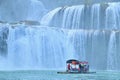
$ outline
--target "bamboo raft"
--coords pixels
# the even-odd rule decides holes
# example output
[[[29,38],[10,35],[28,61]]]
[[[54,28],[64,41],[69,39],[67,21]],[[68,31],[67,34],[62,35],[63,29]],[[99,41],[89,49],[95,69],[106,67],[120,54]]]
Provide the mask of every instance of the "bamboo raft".
[[[93,74],[97,72],[95,72],[56,72],[59,74]]]

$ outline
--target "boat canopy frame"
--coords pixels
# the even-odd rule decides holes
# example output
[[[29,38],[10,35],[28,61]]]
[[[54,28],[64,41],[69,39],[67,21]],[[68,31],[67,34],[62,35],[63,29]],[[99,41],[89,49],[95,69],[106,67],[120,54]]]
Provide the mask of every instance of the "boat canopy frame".
[[[74,61],[77,63],[75,64],[79,64],[80,61],[73,59],[69,59],[71,60],[67,60],[66,63],[72,63]]]

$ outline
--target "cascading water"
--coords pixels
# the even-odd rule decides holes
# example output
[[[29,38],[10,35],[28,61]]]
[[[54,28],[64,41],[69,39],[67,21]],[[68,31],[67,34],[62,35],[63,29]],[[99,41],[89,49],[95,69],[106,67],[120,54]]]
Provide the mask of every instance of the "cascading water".
[[[37,26],[28,25],[22,24],[18,22],[18,24],[12,24],[0,22],[0,69],[52,69],[65,68],[65,62],[67,59],[71,59],[86,60],[89,62],[90,66],[91,69],[110,70],[118,70],[120,60],[116,59],[120,56],[119,53],[120,41],[119,43],[120,37],[119,30],[115,30],[120,28],[120,19],[119,21],[120,13],[120,4],[119,2],[117,3],[111,3],[87,5],[86,3],[85,5],[71,6],[72,7],[66,6],[57,8],[44,15],[40,22],[41,22],[41,25]],[[0,12],[0,19],[9,21],[10,20],[21,20],[25,19],[36,20],[40,20],[41,17],[39,15],[39,9],[35,10],[35,14],[31,15],[33,11],[36,7],[41,7],[43,8],[41,12],[45,13],[46,11],[42,3],[36,0],[31,0],[31,1],[25,2],[24,5],[27,3],[31,3],[31,7],[29,6],[28,6],[23,10],[27,10],[27,12],[22,11],[26,14],[22,14],[22,17],[18,16],[16,12],[14,14],[16,15],[12,18],[7,16],[9,16],[13,15],[11,13],[7,13],[6,11]],[[14,6],[11,6],[13,13],[18,7],[14,8]],[[5,12],[7,15],[6,17],[3,17]],[[36,5],[32,4],[31,2],[35,3]],[[0,8],[0,10],[4,9],[5,8]],[[2,7],[5,5],[1,5]],[[4,0],[3,3],[5,4]],[[6,6],[9,7],[10,5]]]
[[[74,45],[75,54],[74,52],[75,56],[76,54],[76,59],[79,59],[85,61],[86,59],[86,54],[84,53],[86,53],[85,49],[85,45],[87,38],[86,40],[87,36],[87,33],[83,31],[85,30],[75,31],[77,30],[69,30],[69,34],[68,32],[69,39],[72,45]]]
[[[49,25],[52,26],[50,25],[57,27],[72,29],[119,29],[120,25],[120,20],[119,22],[120,13],[119,15],[120,9],[120,3],[108,3],[103,4],[95,4],[91,6],[87,5],[83,5],[75,6],[70,7],[66,6],[60,9],[58,10],[60,11],[56,11],[55,12],[56,8],[53,16],[52,14],[53,17],[51,18],[53,19],[46,17],[41,18],[44,20],[48,20],[50,22]],[[42,22],[40,23],[43,25],[49,24],[46,22],[45,24]],[[49,16],[51,14],[48,14],[45,16]]]
[[[120,3],[115,4],[117,3],[109,3],[109,6],[106,10],[106,29],[120,29]]]
[[[55,69],[61,68],[65,68],[65,61],[68,59],[75,58],[73,59],[85,60],[89,61],[90,65],[92,69],[101,69],[103,70],[108,69],[108,65],[110,65],[111,64],[107,62],[113,60],[114,61],[115,55],[114,58],[111,54],[110,55],[111,51],[108,52],[107,49],[109,48],[108,46],[116,45],[114,44],[112,44],[111,41],[114,43],[115,40],[110,40],[112,39],[111,37],[109,42],[109,36],[112,35],[111,31],[101,30],[75,30],[63,29],[48,27],[43,27],[39,26],[39,27],[32,26],[18,25],[14,27],[11,26],[13,25],[9,25],[5,30],[9,30],[9,35],[6,32],[3,36],[8,35],[8,38],[5,38],[4,41],[6,41],[8,47],[8,53],[2,53],[6,55],[4,56],[0,55],[0,68],[3,69],[41,69],[45,68],[50,69],[54,68]],[[119,46],[120,46],[119,44],[116,44],[117,48]],[[54,65],[52,64],[50,63],[54,63]],[[5,48],[6,50],[7,48],[7,47]],[[109,58],[113,57],[112,58],[112,59]],[[59,59],[59,64],[58,62]]]
[[[46,26],[50,25],[50,22],[55,14],[61,9],[61,8],[62,7],[58,8],[48,13],[47,15],[43,16],[43,18],[41,20],[41,25],[45,25]]]
[[[116,38],[117,40],[116,36],[116,32],[113,31],[110,36],[109,43],[108,47],[109,45],[108,49],[107,60],[107,69],[110,70],[117,70],[118,68],[118,62],[117,57],[118,59],[117,54],[117,42]]]
[[[37,69],[56,69],[60,68],[64,69],[65,67],[65,61],[70,58],[75,58],[73,54],[74,52],[73,48],[69,41],[65,38],[67,38],[67,33],[64,33],[64,31],[56,29],[57,28],[41,27],[42,26],[37,27],[31,26],[31,27],[19,25],[20,26],[15,26],[15,28],[11,28],[13,27],[9,26],[9,34],[7,43],[8,47],[8,54],[5,54],[8,56],[3,57],[3,60],[1,61],[0,62],[2,65],[0,67],[2,69]],[[9,64],[4,64],[4,63],[8,63]],[[68,53],[70,54],[65,54]],[[6,66],[9,65],[8,67]],[[5,66],[7,67],[4,67]]]
[[[63,28],[68,28],[79,29],[79,27],[81,24],[83,28],[84,26],[83,22],[84,18],[82,17],[84,14],[84,5],[80,5],[82,6],[76,6],[68,7],[66,6],[62,8],[57,9],[57,12],[55,8],[54,12],[55,11],[53,16],[52,17],[52,19],[47,17],[43,17],[41,23],[43,25],[50,24],[48,25],[50,26],[56,26],[54,27],[58,26],[57,27],[59,26]],[[47,20],[45,24],[43,22],[43,20]],[[47,16],[51,15],[49,14],[45,15]],[[52,21],[51,22],[51,23],[48,22]],[[52,12],[51,16],[52,14],[53,14]]]
[[[120,41],[118,40],[116,43],[113,36],[113,31],[117,32],[116,31],[115,29],[119,29],[120,27],[119,22],[120,22],[119,18],[120,14],[120,5],[119,1],[118,3],[106,3],[90,5],[86,5],[72,6],[73,7],[66,6],[54,12],[54,16],[53,14],[51,19],[43,17],[43,20],[46,19],[49,21],[49,26],[60,27],[58,28],[66,29],[70,32],[69,33],[68,35],[72,45],[74,46],[75,53],[73,54],[77,54],[76,59],[83,60],[88,60],[92,69],[113,70],[118,70],[118,68],[119,60],[116,60],[116,58],[119,52],[118,50],[119,44],[116,44]],[[112,51],[112,49],[115,49],[115,52]],[[115,66],[113,66],[114,64],[115,62]],[[47,21],[46,24],[48,24]],[[114,55],[114,56],[111,55],[115,54]],[[117,36],[119,35],[118,33]],[[45,25],[44,23],[43,25]],[[115,33],[114,35],[116,35]]]
[[[100,4],[96,4],[92,6],[91,13],[91,28],[94,27],[92,28],[100,29]]]
[[[0,28],[0,54],[1,56],[5,56],[7,53],[7,43],[8,31],[10,30],[8,30],[6,25],[1,25]]]

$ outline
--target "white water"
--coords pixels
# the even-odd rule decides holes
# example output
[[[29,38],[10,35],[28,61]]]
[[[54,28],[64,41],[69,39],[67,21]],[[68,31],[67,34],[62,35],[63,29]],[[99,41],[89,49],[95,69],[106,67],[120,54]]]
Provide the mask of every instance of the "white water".
[[[118,31],[117,31],[101,30],[77,30],[62,29],[50,27],[35,26],[19,25],[18,25],[14,28],[9,25],[9,33],[7,43],[8,48],[4,48],[7,49],[8,49],[8,53],[0,53],[6,55],[4,56],[0,55],[0,68],[3,69],[59,69],[65,69],[65,61],[72,58],[80,60],[85,60],[89,61],[89,62],[91,69],[106,70],[118,70],[118,66],[115,65],[119,65],[120,60],[116,60],[118,57],[119,59],[119,51],[116,49],[119,49],[120,44],[117,44],[118,41],[119,43],[119,37],[118,38],[114,36],[119,36]],[[2,40],[4,41],[5,40],[6,42],[6,38]],[[116,41],[117,39],[117,43]]]
[[[100,4],[96,4],[92,6],[91,13],[91,28],[100,29]]]
[[[2,70],[3,69],[14,69],[12,68],[19,69],[57,69],[61,68],[64,69],[65,67],[65,61],[72,58],[75,58],[73,54],[74,54],[74,51],[72,46],[68,40],[66,39],[67,37],[66,33],[65,33],[61,30],[55,29],[57,28],[41,27],[42,26],[36,27],[32,26],[27,28],[27,26],[23,26],[21,25],[19,26],[14,27],[16,28],[9,27],[9,34],[7,43],[8,47],[8,53],[6,57],[3,57],[6,59],[3,62],[3,65],[0,66]],[[8,64],[9,66],[4,68],[4,66],[7,66]],[[7,65],[5,64],[4,63],[8,63]],[[68,53],[70,54],[65,54]]]
[[[118,57],[117,56],[117,47],[116,34],[115,32],[112,32],[110,36],[109,43],[108,47],[109,45],[108,49],[107,60],[107,69],[110,70],[117,70],[118,68],[118,62],[117,64],[118,60],[117,62]]]
[[[49,25],[50,27],[50,21],[52,21],[52,19],[57,12],[61,9],[61,7],[59,8],[54,9],[56,10],[51,11],[47,14],[44,16],[43,17],[41,20],[41,25],[48,26]]]
[[[70,6],[66,6],[61,9],[58,10],[60,11],[53,10],[52,12],[54,11],[54,17],[51,13],[51,12],[49,13],[45,15],[48,16],[51,14],[53,16],[51,18],[45,17],[42,18],[42,20],[46,20],[50,22],[48,23],[53,26],[58,27],[70,29],[119,29],[120,27],[120,4],[119,2],[117,3],[113,3],[99,4],[95,4],[91,6],[90,5],[88,6],[84,5],[74,6],[68,7]],[[46,24],[48,24],[47,21]]]
[[[120,60],[116,59],[120,56],[119,54],[120,50],[119,51],[120,43],[119,45],[120,37],[119,30],[112,30],[115,29],[119,29],[120,27],[120,19],[119,21],[120,13],[120,7],[119,3],[109,3],[107,7],[103,8],[100,4],[95,4],[91,6],[80,5],[76,6],[72,6],[70,7],[66,6],[61,8],[61,7],[55,9],[43,16],[41,20],[41,26],[35,26],[19,24],[17,25],[4,24],[0,24],[0,36],[0,45],[0,51],[2,51],[0,54],[0,69],[59,69],[64,69],[65,67],[65,61],[68,59],[74,58],[80,60],[86,60],[89,62],[90,66],[91,69],[106,70],[120,70],[118,69],[120,61]],[[24,12],[20,18],[18,18],[18,14],[16,11],[14,14],[17,15],[12,18],[13,17],[9,17],[13,14],[7,13],[7,10],[3,9],[4,11],[0,13],[2,21],[3,20],[13,20],[13,21],[17,19],[17,18],[20,20],[25,19],[36,20],[40,20],[39,11],[38,7],[41,7],[45,10],[41,10],[40,13],[43,12],[41,11],[46,12],[42,3],[37,1],[33,1],[34,5],[29,1],[24,3],[24,5],[30,3],[31,7],[26,6],[26,8],[22,10],[19,10]],[[17,9],[13,6],[9,5],[6,7],[10,6],[13,10],[14,8],[13,12]],[[3,31],[3,26],[7,27]],[[9,34],[5,31],[9,29]],[[28,10],[25,13],[24,10]],[[31,12],[35,11],[35,13]],[[103,11],[100,10],[103,9]]]
[[[77,59],[83,61],[87,60],[86,59],[86,55],[85,52],[86,54],[85,46],[87,38],[87,32],[83,30],[78,31],[74,30],[69,30],[68,36],[71,43],[74,47],[76,58]]]
[[[75,59],[84,60],[88,60],[92,66],[93,69],[101,69],[114,70],[118,70],[118,65],[120,61],[115,59],[118,58],[119,52],[117,49],[119,48],[119,44],[116,44],[119,43],[119,37],[115,39],[113,36],[113,31],[116,33],[115,36],[119,36],[118,32],[120,31],[118,30],[113,30],[115,29],[119,29],[120,27],[120,19],[119,21],[120,13],[120,4],[119,2],[117,3],[99,4],[95,4],[91,6],[87,6],[83,5],[68,7],[69,6],[64,7],[58,11],[54,12],[55,14],[56,15],[52,16],[52,19],[42,17],[44,18],[42,19],[47,19],[48,22],[49,20],[49,24],[63,29],[68,29],[69,33],[68,35],[70,38],[72,46],[73,44],[74,46],[76,56],[78,53],[79,55],[75,57],[77,58]],[[52,13],[54,11],[53,9]],[[79,37],[76,36],[80,35],[79,36]],[[80,30],[83,29],[82,31]],[[60,20],[62,21],[59,21]],[[117,39],[117,42],[116,41]]]
[[[120,29],[120,3],[109,3],[109,6],[106,10],[106,29]]]

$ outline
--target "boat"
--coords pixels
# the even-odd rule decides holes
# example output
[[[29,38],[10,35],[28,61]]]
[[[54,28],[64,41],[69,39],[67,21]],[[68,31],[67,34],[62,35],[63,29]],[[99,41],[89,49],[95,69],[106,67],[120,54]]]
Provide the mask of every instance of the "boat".
[[[66,71],[62,72],[56,72],[59,74],[92,74],[97,72],[90,72],[89,69],[89,65],[87,61],[81,61],[73,59],[69,59],[71,60],[67,60],[66,63]]]

